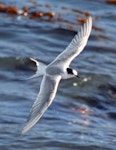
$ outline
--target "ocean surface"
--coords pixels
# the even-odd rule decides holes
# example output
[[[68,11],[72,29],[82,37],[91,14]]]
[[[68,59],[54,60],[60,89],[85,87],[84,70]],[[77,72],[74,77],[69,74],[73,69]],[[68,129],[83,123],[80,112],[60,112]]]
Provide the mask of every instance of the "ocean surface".
[[[46,18],[42,19],[31,18],[27,16],[19,15],[14,15],[0,12],[0,150],[70,150],[116,150],[116,5],[107,4],[105,0],[99,0],[95,1],[89,0],[73,0],[69,1],[45,0],[44,1],[40,0],[26,0],[22,1],[18,0],[0,1],[0,2],[6,6],[17,6],[20,10],[24,6],[28,6],[31,11],[53,12],[57,15],[53,19]],[[76,9],[86,12],[90,12],[93,18],[93,29],[85,50],[72,62],[71,67],[77,70],[79,73],[80,78],[75,78],[61,81],[56,97],[52,104],[40,120],[30,131],[23,135],[21,135],[21,131],[27,119],[32,105],[38,93],[42,77],[28,80],[27,78],[34,74],[36,70],[36,65],[29,59],[32,57],[43,63],[48,64],[61,52],[63,51],[70,42],[73,37],[82,25],[77,19],[79,17],[85,18],[86,16],[82,13],[77,12]]]

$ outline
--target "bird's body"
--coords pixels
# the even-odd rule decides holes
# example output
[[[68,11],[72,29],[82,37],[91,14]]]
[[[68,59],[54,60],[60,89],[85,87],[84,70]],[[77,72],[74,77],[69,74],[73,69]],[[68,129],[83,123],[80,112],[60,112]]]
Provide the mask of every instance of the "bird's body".
[[[31,60],[35,62],[37,66],[37,70],[36,74],[31,78],[43,75],[42,83],[41,84],[39,93],[34,103],[30,112],[30,114],[26,124],[22,131],[22,133],[23,133],[27,132],[30,128],[34,126],[44,113],[50,105],[55,97],[59,83],[61,79],[66,79],[74,77],[78,77],[78,72],[75,70],[70,68],[69,66],[72,60],[79,55],[85,46],[88,40],[89,36],[91,32],[92,24],[92,19],[90,16],[87,21],[81,29],[75,36],[67,48],[59,55],[47,66],[45,66],[43,65],[41,69],[41,66],[37,61],[31,58]]]

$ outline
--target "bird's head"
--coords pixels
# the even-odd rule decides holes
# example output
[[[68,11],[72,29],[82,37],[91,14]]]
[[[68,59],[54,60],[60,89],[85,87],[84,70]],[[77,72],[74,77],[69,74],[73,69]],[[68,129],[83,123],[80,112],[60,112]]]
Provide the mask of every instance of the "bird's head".
[[[78,73],[75,69],[67,68],[67,72],[71,79],[71,77],[79,77],[78,74]]]

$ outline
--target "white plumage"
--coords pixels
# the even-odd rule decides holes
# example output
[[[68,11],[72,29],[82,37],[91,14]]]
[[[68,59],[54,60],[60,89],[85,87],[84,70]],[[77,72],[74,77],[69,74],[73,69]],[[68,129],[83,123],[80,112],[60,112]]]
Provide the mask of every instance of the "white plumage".
[[[38,70],[37,71],[35,75],[31,77],[34,77],[42,75],[43,75],[42,83],[41,84],[39,93],[34,103],[30,112],[29,118],[28,118],[27,122],[22,131],[22,134],[26,132],[37,123],[37,122],[50,105],[55,97],[60,80],[63,79],[72,78],[70,77],[78,76],[78,74],[76,70],[69,68],[69,66],[72,60],[79,55],[84,48],[87,43],[89,36],[91,32],[92,26],[92,18],[90,17],[88,17],[87,21],[77,34],[75,36],[72,40],[68,47],[60,54],[47,66],[43,66],[42,72],[41,69],[41,65],[40,67],[39,65],[37,61],[31,58],[32,60],[36,62]],[[40,68],[39,70],[39,66]]]

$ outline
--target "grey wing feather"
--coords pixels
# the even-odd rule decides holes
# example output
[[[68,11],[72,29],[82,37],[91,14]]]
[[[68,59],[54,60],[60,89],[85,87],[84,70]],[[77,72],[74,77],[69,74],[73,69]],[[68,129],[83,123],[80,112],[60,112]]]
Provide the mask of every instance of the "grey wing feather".
[[[56,94],[59,82],[61,80],[61,76],[57,76],[53,77],[46,75],[44,75],[40,88],[40,91],[34,103],[30,112],[29,118],[28,118],[27,122],[22,131],[22,134],[26,133],[29,129],[33,127],[41,117],[43,114],[45,112],[52,102]]]
[[[83,27],[81,27],[80,31],[75,36],[72,40],[68,47],[59,55],[56,58],[51,64],[60,63],[62,63],[63,66],[67,68],[70,64],[73,59],[81,53],[87,43],[89,36],[91,32],[92,26],[92,17],[89,17]]]

